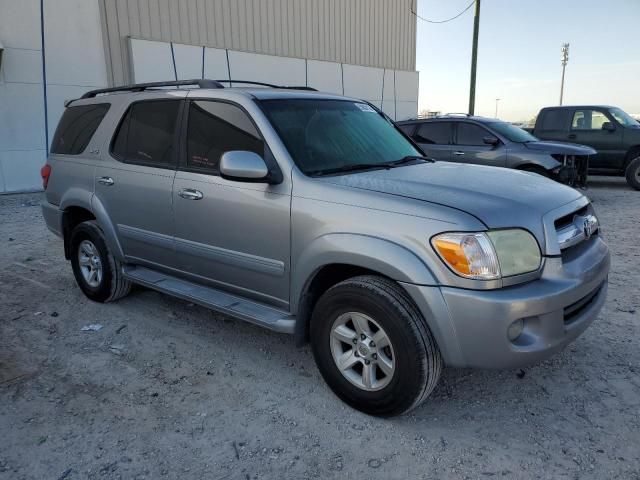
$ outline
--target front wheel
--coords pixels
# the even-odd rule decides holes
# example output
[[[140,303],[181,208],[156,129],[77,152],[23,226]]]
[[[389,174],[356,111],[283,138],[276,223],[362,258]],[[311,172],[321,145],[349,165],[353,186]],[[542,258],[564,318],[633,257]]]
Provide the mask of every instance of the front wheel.
[[[330,289],[319,299],[312,316],[310,329],[313,353],[320,372],[334,393],[351,406],[366,413],[381,416],[391,416],[406,413],[424,401],[437,384],[442,368],[442,361],[437,345],[422,316],[408,296],[395,282],[377,276],[361,276],[343,281]]]
[[[640,190],[640,154],[630,161],[625,171],[625,176],[628,184],[636,190]]]

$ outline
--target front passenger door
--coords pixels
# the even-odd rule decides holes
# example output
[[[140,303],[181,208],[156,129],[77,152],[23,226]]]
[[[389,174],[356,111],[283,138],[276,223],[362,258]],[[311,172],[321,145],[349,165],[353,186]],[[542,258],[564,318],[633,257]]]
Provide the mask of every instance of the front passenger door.
[[[473,123],[461,121],[456,123],[456,135],[454,148],[452,154],[452,161],[458,162],[492,166],[504,167],[506,163],[506,150],[503,144],[488,130],[480,125]],[[495,145],[487,144],[484,140],[490,138],[499,142]]]
[[[204,283],[281,307],[287,307],[289,298],[290,232],[290,175],[285,175],[282,183],[275,185],[229,180],[221,177],[219,171],[220,158],[224,152],[241,150],[256,152],[273,166],[275,162],[266,143],[248,114],[238,105],[220,100],[194,99],[187,102],[188,115],[179,168],[175,178],[173,197],[176,233],[175,237],[176,250],[183,274],[191,280]]]
[[[570,142],[592,146],[598,153],[590,158],[589,166],[597,168],[622,168],[626,151],[622,150],[623,128],[603,110],[589,109],[576,109],[573,115],[570,132],[567,137]]]

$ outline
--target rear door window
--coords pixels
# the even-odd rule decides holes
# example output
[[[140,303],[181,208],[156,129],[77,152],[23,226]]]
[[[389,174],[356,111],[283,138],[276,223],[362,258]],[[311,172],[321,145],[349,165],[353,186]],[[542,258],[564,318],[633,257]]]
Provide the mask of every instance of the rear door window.
[[[168,167],[174,165],[174,148],[176,123],[181,100],[153,100],[137,102],[131,105],[120,125],[112,144],[112,153],[124,162],[151,166]]]
[[[421,124],[413,136],[414,141],[421,143],[430,144],[445,145],[450,143],[451,131],[452,122],[426,122]]]
[[[187,126],[187,157],[185,166],[189,169],[202,170],[206,173],[218,174],[220,158],[226,151],[251,151],[263,156],[265,148],[264,143],[258,131],[249,117],[242,109],[235,105],[224,102],[203,100],[195,100],[190,102]]]
[[[403,125],[398,125],[398,128],[402,131],[407,135],[411,136],[414,130],[416,125],[414,124],[401,124]]]
[[[538,130],[543,131],[557,131],[566,130],[569,123],[569,112],[565,109],[555,109],[551,110],[548,110],[543,113],[542,120],[537,128]]]
[[[110,104],[90,104],[92,105],[71,106],[66,108],[61,118],[54,135],[51,147],[51,153],[57,154],[76,155],[83,153],[98,127],[109,109]]]
[[[457,138],[456,145],[477,146],[486,145],[483,140],[486,137],[495,137],[483,127],[471,123],[461,122],[457,124]]]

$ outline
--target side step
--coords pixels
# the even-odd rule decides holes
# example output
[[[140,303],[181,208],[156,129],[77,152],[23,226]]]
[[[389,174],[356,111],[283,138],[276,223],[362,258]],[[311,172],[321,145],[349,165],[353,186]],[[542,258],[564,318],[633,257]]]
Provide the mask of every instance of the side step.
[[[164,293],[181,298],[211,309],[249,322],[274,331],[284,333],[294,334],[295,317],[287,312],[210,287],[204,286],[143,267],[126,265],[123,269],[124,276],[133,282]]]

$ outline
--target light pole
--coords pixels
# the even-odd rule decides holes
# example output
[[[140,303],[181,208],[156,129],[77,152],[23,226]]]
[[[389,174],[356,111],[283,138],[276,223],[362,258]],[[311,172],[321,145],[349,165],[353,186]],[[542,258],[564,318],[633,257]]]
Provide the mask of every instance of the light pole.
[[[559,105],[561,106],[563,103],[563,92],[564,88],[565,70],[567,64],[569,59],[569,49],[570,43],[564,43],[561,49],[562,57],[561,55],[562,73],[560,93],[560,98]]]
[[[474,28],[473,32],[472,55],[471,63],[470,84],[469,106],[468,111],[469,115],[474,115],[475,107],[476,74],[476,73],[478,42],[479,31],[480,11],[480,0],[475,0],[475,5]]]
[[[500,98],[496,98],[495,101],[496,102],[495,109],[495,117],[497,120],[498,116],[498,103],[500,100]]]

